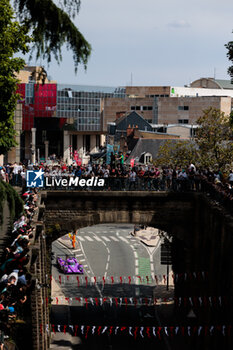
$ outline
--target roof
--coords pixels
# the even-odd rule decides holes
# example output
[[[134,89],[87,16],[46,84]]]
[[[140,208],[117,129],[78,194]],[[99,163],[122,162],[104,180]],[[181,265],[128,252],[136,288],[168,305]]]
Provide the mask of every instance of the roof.
[[[132,158],[135,159],[136,157],[140,158],[141,154],[145,152],[145,153],[149,153],[151,154],[153,159],[155,159],[158,153],[160,146],[164,144],[169,139],[144,139],[140,138],[137,143],[136,145],[130,154],[129,158],[127,160],[128,163]],[[176,142],[176,140],[171,140],[172,142]]]
[[[231,80],[226,80],[216,79],[212,79],[221,87],[219,88],[226,89],[233,89],[233,83],[232,85]]]
[[[138,129],[141,130],[153,131],[151,124],[140,115],[136,112],[134,111],[127,115],[125,115],[116,120],[117,130],[126,130],[130,124],[131,127],[135,126],[138,126]]]

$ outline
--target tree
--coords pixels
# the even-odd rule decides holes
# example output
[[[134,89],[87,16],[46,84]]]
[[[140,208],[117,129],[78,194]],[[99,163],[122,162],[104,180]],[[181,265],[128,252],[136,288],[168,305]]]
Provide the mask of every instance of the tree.
[[[179,166],[187,166],[194,162],[198,157],[197,147],[196,147],[195,143],[189,141],[173,140],[167,140],[164,144],[160,146],[158,154],[156,159],[155,162],[156,165],[167,166],[174,168],[174,167]]]
[[[29,50],[28,45],[31,40],[27,33],[27,29],[24,25],[20,25],[13,17],[14,12],[10,5],[10,0],[0,0],[0,26],[1,30],[0,43],[0,117],[0,154],[4,154],[16,144],[14,136],[15,136],[14,123],[14,113],[18,97],[16,93],[18,80],[16,78],[15,73],[17,73],[24,67],[25,63],[23,59],[13,57],[15,53],[21,52],[24,54]]]
[[[32,31],[33,43],[32,52],[36,50],[36,58],[42,57],[50,63],[52,55],[54,56],[58,63],[62,60],[61,51],[63,44],[67,43],[67,49],[71,49],[73,52],[73,57],[76,73],[79,63],[84,64],[85,69],[91,50],[91,46],[73,23],[70,17],[75,18],[75,15],[79,12],[80,4],[80,0],[59,0],[58,6],[51,0],[14,0],[15,8],[21,23],[27,26],[28,30]]]
[[[233,41],[229,41],[231,42],[227,42],[229,43],[224,46],[227,48],[228,51],[227,54],[228,59],[233,62]],[[228,69],[228,73],[233,80],[233,66],[230,66]]]
[[[231,164],[233,157],[232,128],[231,130],[229,117],[219,110],[214,108],[210,108],[207,110],[205,110],[203,116],[198,119],[196,123],[200,126],[197,130],[196,138],[196,142],[199,148],[199,152],[202,166],[221,169],[225,171]]]
[[[196,136],[194,141],[167,141],[164,145],[160,147],[156,161],[156,164],[163,165],[168,165],[174,167],[179,165],[182,166],[186,166],[193,162],[197,166],[214,169],[218,168],[224,171],[228,170],[233,158],[233,153],[232,130],[230,126],[230,118],[220,111],[214,108],[210,108],[204,111],[203,116],[198,119],[196,123],[200,126],[197,129]]]

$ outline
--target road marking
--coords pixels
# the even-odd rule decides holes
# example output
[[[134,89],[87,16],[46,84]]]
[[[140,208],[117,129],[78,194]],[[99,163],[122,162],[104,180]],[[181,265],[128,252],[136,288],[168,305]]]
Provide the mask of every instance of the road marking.
[[[93,241],[93,239],[91,237],[87,236],[84,237],[89,241]]]
[[[84,256],[82,255],[84,254],[79,254],[77,255],[76,253],[76,257]]]
[[[96,236],[93,236],[94,240],[95,238],[96,240],[101,242],[102,241],[100,237]]]
[[[123,241],[127,243],[129,243],[128,240],[121,236],[118,237]]]
[[[154,256],[150,255],[150,262],[151,274],[154,274],[154,264],[153,257]]]
[[[82,241],[86,241],[85,240],[83,237],[79,236],[78,235],[78,240]]]
[[[117,242],[118,242],[120,241],[116,238],[117,237],[111,236],[108,237]]]
[[[110,238],[109,240],[106,236],[102,236],[102,238],[106,241],[110,242]]]
[[[81,259],[78,261],[82,262],[86,260],[85,259]]]

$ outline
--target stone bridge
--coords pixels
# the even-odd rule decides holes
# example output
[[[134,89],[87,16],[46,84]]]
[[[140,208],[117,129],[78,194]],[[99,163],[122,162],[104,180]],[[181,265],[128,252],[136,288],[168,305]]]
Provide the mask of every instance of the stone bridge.
[[[39,220],[44,226],[43,232],[47,235],[47,247],[48,251],[51,242],[71,230],[93,225],[105,223],[129,223],[150,225],[165,231],[173,236],[174,251],[173,268],[175,272],[208,271],[208,279],[203,290],[208,291],[209,295],[233,295],[233,280],[232,276],[233,266],[232,252],[233,246],[233,217],[220,206],[203,193],[192,192],[184,193],[136,191],[132,192],[68,191],[53,191],[41,192],[41,202]],[[195,295],[195,285],[190,284],[185,290],[186,294]],[[42,337],[38,335],[39,347],[34,349],[47,349]],[[47,232],[55,225],[60,228],[54,235]],[[176,285],[176,293],[182,293],[181,289]],[[42,275],[46,274],[44,266],[43,268]],[[209,321],[203,318],[203,322]],[[46,251],[41,253],[45,255]],[[44,324],[48,321],[44,320]]]

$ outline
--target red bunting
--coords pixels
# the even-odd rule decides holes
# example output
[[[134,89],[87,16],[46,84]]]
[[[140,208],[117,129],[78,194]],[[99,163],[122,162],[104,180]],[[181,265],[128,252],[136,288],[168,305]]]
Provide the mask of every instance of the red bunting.
[[[97,332],[98,335],[102,334],[101,333],[102,326],[99,326]]]
[[[160,341],[161,339],[161,335],[162,327],[158,327],[157,334]]]
[[[87,340],[88,333],[91,327],[89,326],[87,326],[85,337]]]
[[[150,337],[151,339],[150,331],[150,327],[146,327],[146,333],[149,339]]]
[[[193,280],[197,279],[198,280],[204,280],[207,278],[208,274],[207,272],[190,272],[186,273],[172,274],[172,278],[174,283],[178,282],[179,280],[184,281]],[[167,280],[167,275],[163,275],[145,276],[147,283],[148,284],[152,283],[155,281],[157,285],[161,284],[166,284]],[[66,278],[62,278],[61,274],[58,277],[60,285],[62,283],[70,283],[71,279],[73,282],[73,276],[66,275]],[[144,282],[143,276],[137,276],[139,275],[135,276],[128,276],[128,282],[130,285],[133,279],[134,281],[136,277],[140,279],[140,284]],[[92,284],[92,281],[88,281],[87,275],[86,277],[85,275],[86,286]],[[116,283],[117,278],[115,279],[114,280],[114,276],[111,276],[111,284]],[[121,285],[123,282],[123,277],[121,276],[119,277]],[[94,277],[95,284],[97,283],[98,277]],[[78,286],[80,285],[79,278],[79,276],[77,276]],[[102,277],[104,283],[105,285],[106,281],[104,277]],[[51,275],[50,277],[50,281],[52,281],[53,277]],[[83,277],[81,277],[82,282],[83,284]]]

